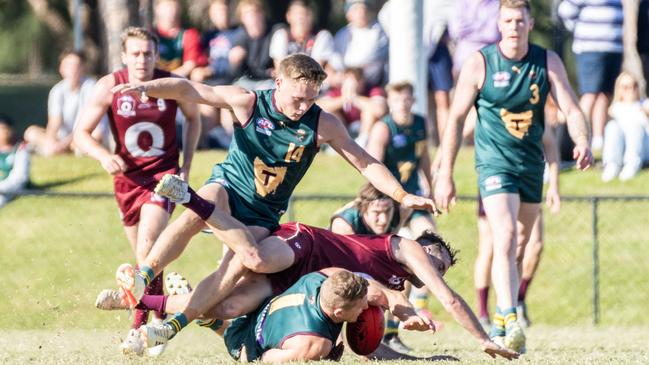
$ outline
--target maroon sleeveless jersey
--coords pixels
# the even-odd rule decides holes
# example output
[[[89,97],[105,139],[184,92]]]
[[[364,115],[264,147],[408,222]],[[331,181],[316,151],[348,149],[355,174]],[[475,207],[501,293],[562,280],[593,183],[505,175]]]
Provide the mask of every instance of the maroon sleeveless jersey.
[[[268,274],[274,293],[284,291],[304,275],[313,272],[330,267],[339,267],[350,271],[368,274],[375,280],[391,289],[398,290],[403,290],[405,280],[409,280],[411,276],[393,256],[390,242],[392,235],[343,235],[334,233],[326,229],[310,226],[294,222],[280,225],[280,229],[271,234],[284,239],[294,252],[295,256],[294,264],[280,273]]]
[[[127,169],[124,175],[134,181],[146,180],[157,173],[167,170],[177,169],[179,156],[177,142],[175,118],[178,106],[176,100],[158,99],[149,97],[147,102],[143,102],[137,97],[130,94],[119,93],[114,95],[113,101],[108,113],[111,128],[116,144],[116,152],[126,163]],[[128,82],[128,73],[125,68],[113,73],[116,85]],[[169,72],[155,69],[153,79],[172,76]]]

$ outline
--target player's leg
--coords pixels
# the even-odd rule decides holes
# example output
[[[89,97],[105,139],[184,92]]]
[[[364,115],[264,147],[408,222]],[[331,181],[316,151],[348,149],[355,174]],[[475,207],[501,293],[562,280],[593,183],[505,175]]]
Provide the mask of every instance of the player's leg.
[[[517,316],[519,321],[524,327],[528,327],[531,323],[528,316],[527,307],[525,303],[526,294],[530,284],[534,276],[539,264],[544,243],[543,234],[543,218],[542,211],[540,211],[533,225],[521,262],[521,278],[518,296]]]
[[[500,337],[505,335],[506,323],[516,320],[515,299],[517,295],[519,282],[516,264],[517,232],[517,219],[520,206],[520,199],[518,194],[510,193],[499,193],[482,198],[486,215],[492,234],[493,249],[492,272],[493,287],[496,294],[496,301],[497,307],[492,326],[491,337]]]
[[[481,323],[486,330],[490,325],[488,303],[488,295],[491,279],[491,272],[493,252],[492,234],[486,217],[483,210],[482,214],[478,216],[478,252],[475,263],[474,274],[474,280],[478,303],[478,316]]]

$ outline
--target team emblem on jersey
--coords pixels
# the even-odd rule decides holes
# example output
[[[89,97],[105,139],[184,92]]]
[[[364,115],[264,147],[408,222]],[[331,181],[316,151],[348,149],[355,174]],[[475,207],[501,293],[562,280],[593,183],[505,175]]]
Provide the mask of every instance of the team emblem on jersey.
[[[510,134],[519,139],[522,139],[527,133],[532,124],[533,113],[532,109],[527,111],[519,113],[515,113],[511,112],[504,108],[502,108],[500,112],[501,118],[505,124],[506,128]]]
[[[272,135],[272,130],[276,129],[273,123],[267,119],[263,118],[257,118],[255,122],[256,126],[256,131],[265,135],[270,136]]]
[[[511,74],[505,71],[501,71],[493,74],[492,78],[494,87],[499,88],[506,87],[510,85]]]
[[[164,99],[157,99],[157,104],[159,111],[163,112],[164,111],[167,109],[166,104]]]
[[[485,191],[491,191],[499,189],[503,186],[502,185],[501,177],[497,175],[495,176],[491,176],[485,179],[484,184]]]
[[[397,134],[392,138],[392,142],[394,146],[394,147],[399,148],[406,146],[408,141],[407,142],[407,137],[403,134]]]
[[[299,242],[294,242],[294,246],[299,250],[303,249],[302,248],[302,247]]]
[[[128,95],[123,95],[118,98],[117,106],[118,106],[117,114],[118,114],[124,117],[130,117],[135,115],[135,100],[132,96]]]
[[[306,135],[306,131],[302,129],[298,129],[296,132],[296,138],[301,142],[303,141]]]

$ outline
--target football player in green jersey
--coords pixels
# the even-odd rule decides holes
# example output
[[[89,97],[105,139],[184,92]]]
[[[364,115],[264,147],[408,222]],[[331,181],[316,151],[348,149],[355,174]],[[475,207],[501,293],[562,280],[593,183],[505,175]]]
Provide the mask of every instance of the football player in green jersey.
[[[167,78],[116,87],[113,92],[132,92],[144,99],[148,97],[167,98],[210,105],[231,110],[238,121],[232,143],[225,161],[216,165],[208,182],[196,193],[182,181],[173,178],[163,179],[160,193],[165,192],[173,200],[193,209],[187,210],[164,231],[136,273],[129,265],[122,265],[118,270],[118,282],[123,289],[132,294],[132,305],[136,304],[143,293],[142,288],[168,264],[180,255],[192,237],[207,225],[221,241],[225,242],[233,252],[227,254],[222,262],[229,262],[228,256],[236,253],[247,269],[262,273],[274,263],[264,262],[255,243],[277,228],[279,219],[287,207],[291,193],[308,168],[321,144],[328,144],[368,179],[373,185],[407,208],[436,211],[433,200],[407,193],[386,167],[355,143],[341,122],[333,115],[320,110],[314,103],[326,74],[318,63],[306,55],[294,54],[281,61],[275,89],[252,92],[236,86],[211,86],[176,78]],[[211,275],[198,285],[186,310],[170,320],[178,324],[179,329],[226,296],[243,272],[232,272],[233,276]],[[215,203],[217,210],[205,205],[205,200]]]
[[[501,0],[498,25],[503,39],[496,44],[485,47],[471,57],[462,68],[442,143],[442,160],[434,192],[436,200],[446,211],[456,196],[452,173],[460,142],[463,121],[471,106],[476,105],[478,112],[475,139],[476,166],[478,173],[480,191],[493,238],[493,277],[497,306],[491,336],[506,346],[519,352],[525,350],[525,335],[517,322],[515,302],[519,285],[519,275],[516,264],[517,232],[522,232],[522,237],[528,237],[538,214],[542,195],[543,154],[542,139],[545,128],[543,109],[547,95],[551,92],[560,109],[566,117],[570,133],[576,145],[573,152],[577,168],[586,170],[592,163],[587,123],[574,94],[569,85],[564,67],[557,54],[529,43],[529,33],[533,26],[529,0]]]

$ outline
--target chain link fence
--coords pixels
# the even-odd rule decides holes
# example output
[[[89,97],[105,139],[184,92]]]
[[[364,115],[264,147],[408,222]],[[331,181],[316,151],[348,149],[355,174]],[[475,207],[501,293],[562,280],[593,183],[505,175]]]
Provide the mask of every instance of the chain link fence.
[[[554,325],[601,324],[606,325],[649,325],[649,315],[645,309],[649,297],[649,196],[609,197],[569,197],[563,197],[561,211],[555,215],[545,211],[545,245],[540,265],[529,289],[526,301],[532,322]],[[10,244],[3,244],[6,255],[0,260],[0,264],[10,264],[11,257],[30,252],[31,261],[25,265],[51,265],[51,259],[60,260],[62,265],[74,265],[76,270],[69,270],[70,275],[81,275],[106,258],[118,256],[129,257],[124,245],[125,237],[121,228],[113,195],[108,193],[49,193],[26,191],[24,197],[0,210],[0,231]],[[460,250],[460,263],[446,274],[447,281],[475,309],[476,303],[473,276],[474,262],[477,255],[476,197],[460,197],[450,214],[439,217],[436,222],[439,232],[456,248]],[[294,220],[318,226],[328,226],[330,215],[339,207],[351,200],[352,196],[307,196],[295,195],[283,220]],[[32,288],[47,287],[53,278],[45,277],[35,281]],[[431,308],[437,315],[445,312],[436,301],[431,300]],[[211,244],[209,251],[209,268],[216,261],[213,256],[218,252]],[[188,262],[196,262],[196,267],[205,257],[186,257]],[[212,237],[201,235],[194,240],[210,241]],[[96,247],[109,247],[100,255],[96,254]],[[491,290],[490,308],[494,308],[493,290]],[[108,276],[105,283],[97,284],[98,288],[111,282]],[[190,251],[187,256],[197,255]]]

